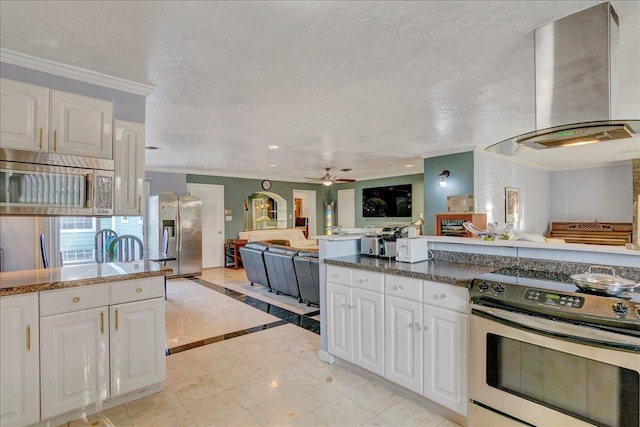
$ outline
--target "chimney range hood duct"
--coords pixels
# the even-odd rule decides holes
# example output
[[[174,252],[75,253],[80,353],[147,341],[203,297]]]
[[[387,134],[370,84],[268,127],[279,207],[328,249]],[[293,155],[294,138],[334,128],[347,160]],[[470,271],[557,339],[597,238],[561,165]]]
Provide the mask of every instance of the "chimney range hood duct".
[[[514,137],[488,147],[487,151],[510,155],[514,155],[523,147],[543,149],[589,144],[631,137],[640,130],[640,120],[616,120],[618,113],[618,76],[617,57],[619,27],[618,18],[611,4],[605,2],[552,22],[535,29],[535,65],[536,131]]]

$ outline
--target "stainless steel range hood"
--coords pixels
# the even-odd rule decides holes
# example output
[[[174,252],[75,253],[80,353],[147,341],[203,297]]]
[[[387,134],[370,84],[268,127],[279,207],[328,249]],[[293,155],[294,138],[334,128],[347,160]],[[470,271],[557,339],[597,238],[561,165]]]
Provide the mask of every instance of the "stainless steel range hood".
[[[539,150],[588,144],[632,137],[640,131],[640,119],[620,120],[618,113],[618,53],[619,25],[618,18],[611,4],[607,1],[535,29],[535,55],[536,131],[514,137],[488,147],[487,151],[510,155],[515,155],[525,147]]]

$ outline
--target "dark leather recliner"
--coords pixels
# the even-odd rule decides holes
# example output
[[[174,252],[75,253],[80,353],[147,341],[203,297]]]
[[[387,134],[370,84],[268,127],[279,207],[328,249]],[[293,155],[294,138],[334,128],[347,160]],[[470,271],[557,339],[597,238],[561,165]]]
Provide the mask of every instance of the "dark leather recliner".
[[[256,283],[266,287],[271,291],[270,283],[267,273],[263,254],[269,246],[268,244],[260,242],[250,242],[239,249],[240,254],[246,275],[252,286]]]
[[[297,279],[293,259],[297,255],[297,250],[290,247],[277,245],[270,245],[264,253],[264,259],[271,288],[278,294],[282,293],[296,297],[301,302]]]
[[[319,265],[318,252],[314,251],[300,250],[294,260],[294,264],[300,292],[300,298],[308,305],[315,305],[319,306],[320,302],[319,277]]]

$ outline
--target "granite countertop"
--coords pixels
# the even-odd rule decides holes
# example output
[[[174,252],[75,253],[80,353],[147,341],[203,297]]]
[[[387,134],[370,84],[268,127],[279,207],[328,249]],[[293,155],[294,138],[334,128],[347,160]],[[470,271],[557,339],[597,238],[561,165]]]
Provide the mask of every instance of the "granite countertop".
[[[39,269],[0,273],[0,297],[4,296],[89,285],[126,280],[140,279],[150,277],[172,274],[172,269],[155,262],[145,260],[123,263],[99,263],[57,268]]]
[[[496,267],[467,264],[455,263],[443,261],[425,261],[414,263],[397,262],[394,260],[388,260],[377,258],[368,257],[361,255],[352,255],[343,257],[324,259],[325,264],[350,268],[354,268],[408,277],[466,287],[470,285],[471,280],[483,274],[491,272],[497,269]]]

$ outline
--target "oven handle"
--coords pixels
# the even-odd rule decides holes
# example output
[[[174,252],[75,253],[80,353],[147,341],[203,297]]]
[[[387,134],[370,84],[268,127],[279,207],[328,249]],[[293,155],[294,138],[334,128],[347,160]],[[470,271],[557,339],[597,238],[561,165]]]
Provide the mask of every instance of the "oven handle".
[[[515,313],[505,310],[477,306],[472,309],[472,314],[520,330],[585,345],[621,350],[640,354],[640,338],[636,339],[628,336],[579,326],[564,322],[559,322],[548,319]],[[594,335],[602,335],[598,338],[594,338]]]

